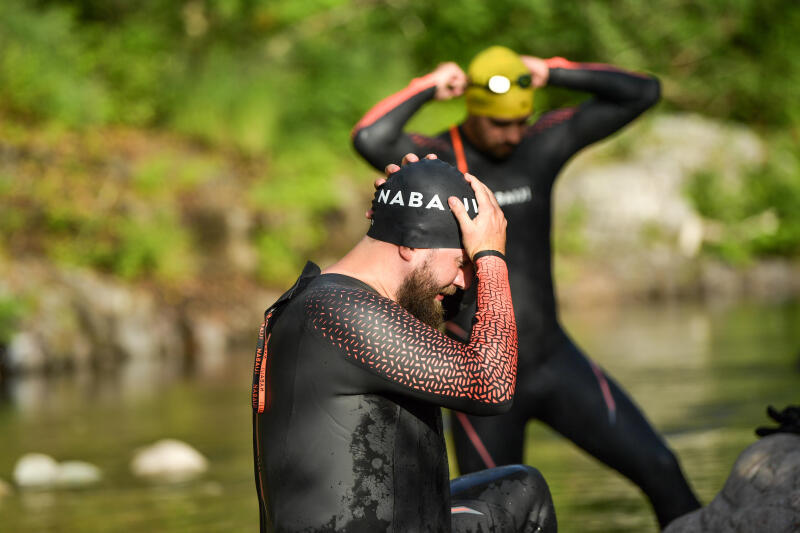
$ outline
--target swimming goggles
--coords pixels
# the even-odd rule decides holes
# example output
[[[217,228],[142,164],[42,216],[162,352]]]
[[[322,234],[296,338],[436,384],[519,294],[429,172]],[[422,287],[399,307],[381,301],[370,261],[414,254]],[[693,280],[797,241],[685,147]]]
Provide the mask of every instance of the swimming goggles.
[[[532,78],[531,74],[524,74],[519,76],[516,80],[512,80],[505,76],[501,75],[495,75],[489,78],[488,82],[485,85],[472,82],[467,83],[470,86],[475,86],[484,88],[495,94],[505,94],[510,90],[512,85],[516,85],[524,89],[530,87],[532,83]]]

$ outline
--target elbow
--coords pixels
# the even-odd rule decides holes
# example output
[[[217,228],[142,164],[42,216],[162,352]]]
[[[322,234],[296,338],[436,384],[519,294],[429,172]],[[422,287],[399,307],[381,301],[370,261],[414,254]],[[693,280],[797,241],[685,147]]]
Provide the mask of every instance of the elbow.
[[[363,156],[369,153],[370,146],[368,128],[357,127],[353,131],[351,138],[352,144],[357,153]]]
[[[658,78],[654,77],[647,78],[641,94],[641,98],[644,110],[653,106],[660,100],[661,94],[661,84]]]
[[[353,147],[358,154],[366,161],[377,170],[382,171],[391,159],[389,156],[392,152],[393,145],[391,140],[385,135],[381,128],[374,125],[360,128],[354,130],[351,137]]]
[[[509,400],[501,403],[492,404],[489,407],[490,412],[489,415],[499,415],[508,413],[511,409],[513,405],[513,398]]]
[[[382,170],[386,163],[383,163],[385,147],[380,143],[385,142],[376,131],[374,127],[370,126],[354,130],[352,137],[352,143],[356,152],[377,170]]]
[[[486,402],[476,403],[470,406],[461,408],[458,410],[470,415],[479,416],[494,416],[504,414],[509,412],[513,404],[513,399],[502,402]]]
[[[474,391],[472,400],[469,405],[460,410],[466,413],[481,416],[491,416],[504,414],[510,411],[512,407],[516,385],[516,380],[513,378],[507,380],[503,380],[499,383],[495,383],[496,386],[489,389],[482,387],[478,390]]]

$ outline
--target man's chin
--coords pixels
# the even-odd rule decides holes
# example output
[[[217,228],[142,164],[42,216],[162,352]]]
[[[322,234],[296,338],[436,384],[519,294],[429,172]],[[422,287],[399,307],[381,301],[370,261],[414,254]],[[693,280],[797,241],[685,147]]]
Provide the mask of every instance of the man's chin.
[[[492,151],[492,155],[497,159],[504,159],[509,157],[515,150],[516,146],[505,146],[497,147]]]
[[[434,298],[429,300],[426,305],[420,302],[414,305],[406,307],[406,310],[416,318],[422,322],[436,329],[440,328],[444,322],[444,311],[441,302]]]
[[[408,275],[398,289],[397,294],[397,303],[412,315],[421,321],[435,328],[440,327],[443,322],[444,313],[442,303],[436,299],[440,294],[449,288],[436,287],[433,276],[425,268],[421,267]]]

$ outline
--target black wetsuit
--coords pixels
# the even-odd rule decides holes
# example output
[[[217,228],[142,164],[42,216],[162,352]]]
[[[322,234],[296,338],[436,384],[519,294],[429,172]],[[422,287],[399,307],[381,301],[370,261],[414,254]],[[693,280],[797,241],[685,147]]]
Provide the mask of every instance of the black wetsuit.
[[[413,80],[407,88],[381,101],[365,115],[352,132],[355,149],[378,170],[410,153],[436,153],[440,158],[474,174],[493,190],[508,220],[507,255],[516,319],[519,326],[519,379],[513,407],[509,413],[494,417],[455,416],[454,433],[459,467],[462,473],[497,465],[523,462],[524,428],[530,418],[538,418],[606,464],[630,478],[648,495],[661,525],[700,506],[687,483],[674,456],[625,392],[575,346],[559,323],[551,269],[551,246],[552,188],[560,169],[579,149],[613,134],[659,100],[660,83],[653,77],[625,72],[606,65],[572,63],[561,58],[547,60],[550,70],[548,85],[588,92],[594,96],[577,107],[549,111],[527,128],[520,143],[507,158],[497,159],[473,147],[460,125],[433,137],[404,133],[404,125],[423,105],[433,99],[436,91],[431,75]],[[472,309],[468,292],[458,314],[447,326],[455,338],[468,339]]]
[[[477,259],[479,311],[471,343],[467,345],[454,341],[415,317],[359,280],[339,274],[319,274],[319,269],[310,262],[295,285],[267,310],[256,355],[253,389],[255,474],[260,507],[261,531],[345,532],[489,531],[490,526],[502,531],[555,531],[555,516],[546,482],[534,469],[519,465],[486,471],[454,480],[452,504],[440,406],[484,415],[507,411],[513,396],[517,363],[517,338],[504,259],[492,254]]]

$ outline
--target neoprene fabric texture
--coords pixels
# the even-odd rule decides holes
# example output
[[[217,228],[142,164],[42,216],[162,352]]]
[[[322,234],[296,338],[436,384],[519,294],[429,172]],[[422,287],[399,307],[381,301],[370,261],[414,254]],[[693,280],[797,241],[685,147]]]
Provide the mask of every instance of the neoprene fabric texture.
[[[477,202],[473,191],[461,172],[453,166],[440,160],[424,159],[405,166],[393,174],[377,189],[372,204],[372,224],[367,235],[377,240],[414,248],[462,248],[458,223],[446,201],[453,195],[461,200],[471,218],[477,216]]]

